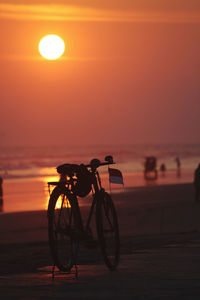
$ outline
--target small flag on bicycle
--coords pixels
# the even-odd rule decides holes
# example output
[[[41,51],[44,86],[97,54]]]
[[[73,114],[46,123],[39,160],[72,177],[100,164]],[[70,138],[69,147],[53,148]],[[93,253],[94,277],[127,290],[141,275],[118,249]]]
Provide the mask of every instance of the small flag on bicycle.
[[[109,182],[111,183],[120,184],[124,184],[123,177],[121,171],[117,169],[109,168],[108,167],[109,175]]]

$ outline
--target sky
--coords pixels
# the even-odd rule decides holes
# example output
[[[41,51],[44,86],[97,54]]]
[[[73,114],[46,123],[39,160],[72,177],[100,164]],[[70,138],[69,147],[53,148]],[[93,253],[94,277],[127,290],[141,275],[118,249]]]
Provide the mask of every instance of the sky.
[[[155,143],[200,143],[200,62],[200,0],[74,0],[69,1],[31,0],[0,0],[0,37],[1,41],[0,54],[0,110],[1,114],[0,139],[0,146],[76,145]],[[65,41],[66,49],[64,55],[59,60],[49,61],[42,58],[38,51],[38,43],[46,34],[57,34]]]

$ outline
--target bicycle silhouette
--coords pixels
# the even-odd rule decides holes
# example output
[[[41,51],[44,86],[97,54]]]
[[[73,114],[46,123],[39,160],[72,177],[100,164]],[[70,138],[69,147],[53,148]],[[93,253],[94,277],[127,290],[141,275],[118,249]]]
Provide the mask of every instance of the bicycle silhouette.
[[[100,166],[114,164],[112,156],[105,156],[105,162],[100,162],[100,159],[92,159],[89,165],[64,164],[57,167],[57,170],[60,175],[60,181],[56,182],[50,182],[47,184],[55,186],[50,196],[48,207],[48,232],[50,251],[55,265],[61,271],[70,272],[74,265],[76,268],[79,246],[83,241],[88,247],[93,247],[100,246],[101,251],[106,265],[110,270],[115,270],[119,261],[120,244],[118,222],[117,216],[114,204],[110,195],[102,188],[100,176],[97,170]],[[92,190],[92,202],[85,226],[84,227],[83,222],[77,196],[84,197],[90,193]],[[93,213],[95,212],[97,240],[94,239],[90,225]]]

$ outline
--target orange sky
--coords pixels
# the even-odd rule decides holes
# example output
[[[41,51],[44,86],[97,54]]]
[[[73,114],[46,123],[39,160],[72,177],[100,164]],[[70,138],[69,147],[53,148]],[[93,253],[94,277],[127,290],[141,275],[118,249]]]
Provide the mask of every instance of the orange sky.
[[[200,123],[199,119],[200,103],[200,87],[199,83],[200,73],[200,4],[199,0],[115,0],[111,1],[89,0],[58,1],[42,0],[11,1],[1,0],[0,5],[1,48],[0,53],[1,74],[0,72],[1,110],[0,145],[33,145],[76,144],[141,143],[200,142]],[[39,40],[45,35],[51,33],[60,35],[66,43],[66,51],[62,59],[55,61],[47,61],[40,57],[37,49]]]

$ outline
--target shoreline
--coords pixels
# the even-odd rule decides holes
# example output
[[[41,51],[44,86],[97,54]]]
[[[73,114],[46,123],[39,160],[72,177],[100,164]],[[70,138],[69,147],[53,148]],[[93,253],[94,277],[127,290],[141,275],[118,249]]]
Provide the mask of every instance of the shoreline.
[[[175,189],[178,187],[184,187],[188,186],[189,187],[193,190],[193,183],[189,182],[181,182],[179,183],[174,183],[170,184],[170,183],[155,185],[157,184],[151,185],[142,186],[138,186],[122,188],[116,188],[113,190],[111,190],[111,194],[112,198],[119,203],[123,201],[119,200],[125,196],[141,193],[146,193],[150,191],[155,192],[162,190]],[[42,213],[47,211],[47,206],[46,208],[30,209],[20,210],[8,211],[4,211],[0,212],[0,217],[4,215],[17,214],[21,214],[34,213],[39,212],[37,213]],[[91,196],[92,198],[91,192],[89,195],[84,198],[78,198],[79,200],[79,204],[81,208],[90,206],[91,202]],[[154,201],[150,200],[149,204],[151,205],[149,206],[153,205]],[[110,191],[107,190],[108,194]]]
[[[5,179],[3,183],[3,209],[2,214],[7,213],[29,211],[34,211],[43,210],[47,209],[49,197],[48,184],[46,184],[50,181],[58,181],[58,176],[46,176],[42,177],[23,178],[17,179]],[[146,181],[143,176],[143,172],[131,172],[123,174],[124,180],[124,185],[111,184],[111,190],[113,194],[121,194],[139,187],[141,188],[168,185],[184,184],[188,183],[192,183],[193,179],[193,170],[182,170],[181,174],[178,178],[176,171],[166,171],[165,176],[158,173],[158,177],[156,180],[152,180]],[[110,192],[108,174],[101,174],[102,185],[106,191]],[[84,200],[81,202],[84,203]]]

